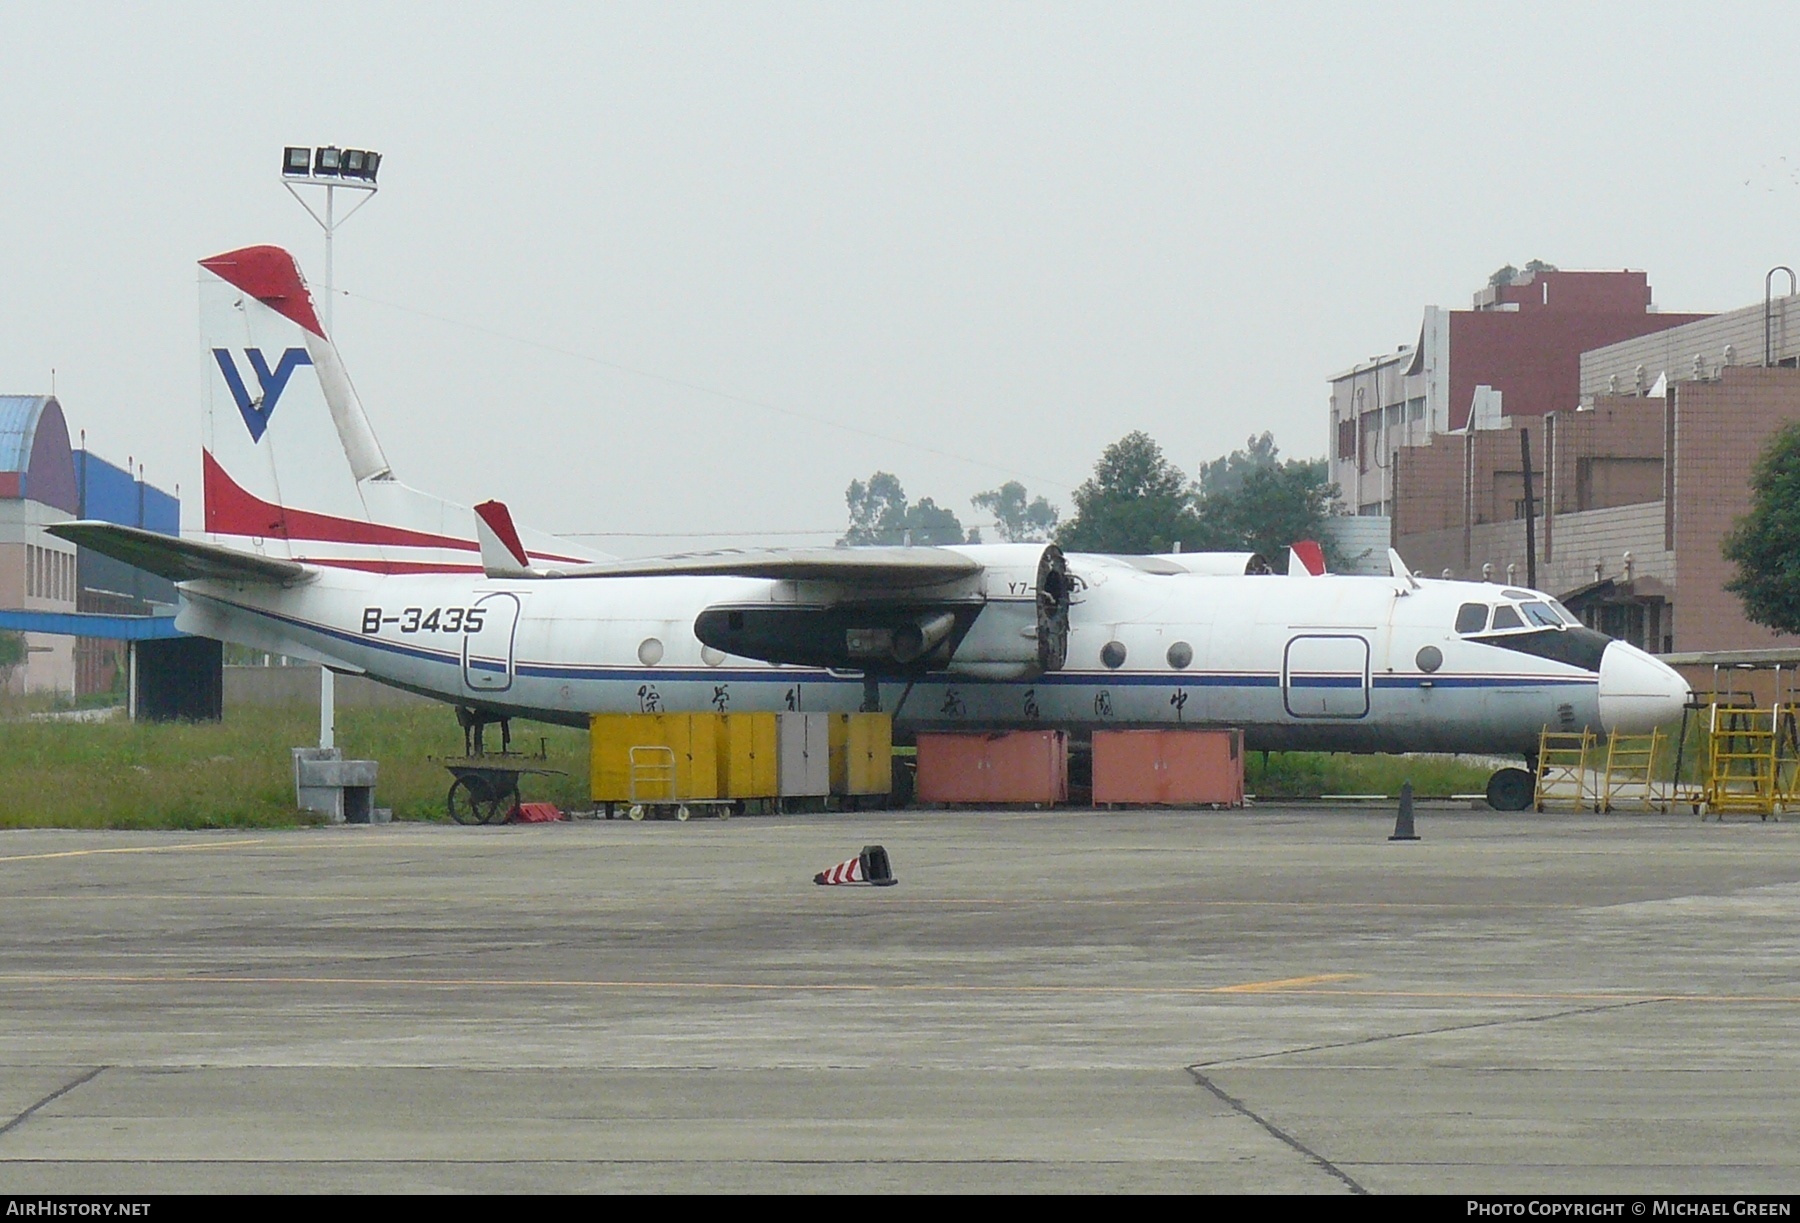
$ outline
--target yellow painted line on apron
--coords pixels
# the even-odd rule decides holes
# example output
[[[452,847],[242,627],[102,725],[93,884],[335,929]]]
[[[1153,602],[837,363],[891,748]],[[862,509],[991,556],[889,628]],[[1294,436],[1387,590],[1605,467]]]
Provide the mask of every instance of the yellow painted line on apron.
[[[1247,983],[1217,988],[1216,993],[1267,993],[1356,979],[1358,974],[1340,973],[1332,973]]]
[[[248,840],[190,843],[171,846],[148,846],[71,850],[6,856],[0,857],[0,862],[32,861],[98,855],[165,853],[230,849],[265,843],[270,838],[257,838]]]
[[[253,975],[238,976],[107,974],[2,974],[0,986],[119,985],[312,986],[343,988],[455,990],[574,990],[655,993],[703,992],[707,993],[926,994],[1013,996],[1151,996],[1283,998],[1558,1003],[1593,1003],[1800,1004],[1800,995],[1755,995],[1635,992],[1396,990],[1318,989],[1288,984],[1301,978],[1223,986],[1041,985],[988,985],[951,983],[773,982],[670,980],[443,977],[394,978],[389,977]],[[1321,974],[1348,980],[1355,974]]]

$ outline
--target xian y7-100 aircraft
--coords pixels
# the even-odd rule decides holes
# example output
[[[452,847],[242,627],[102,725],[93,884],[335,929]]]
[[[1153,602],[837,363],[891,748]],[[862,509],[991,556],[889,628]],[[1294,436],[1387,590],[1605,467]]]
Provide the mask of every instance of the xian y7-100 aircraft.
[[[262,245],[203,260],[200,289],[207,389],[204,406],[204,539],[177,539],[98,521],[52,526],[57,535],[177,581],[181,630],[306,659],[461,706],[479,717],[517,716],[582,726],[593,712],[889,709],[902,731],[933,728],[1237,726],[1250,749],[1533,754],[1542,729],[1644,732],[1677,716],[1689,692],[1681,677],[1648,654],[1582,626],[1552,598],[1533,590],[1413,578],[1395,556],[1392,577],[1324,575],[1315,545],[1298,546],[1288,575],[1258,573],[1243,554],[1067,555],[1051,544],[722,551],[621,562],[516,526],[500,503],[461,508],[397,481],[291,254]],[[1532,801],[1531,774],[1503,768],[1488,787],[1495,805],[1518,810]]]

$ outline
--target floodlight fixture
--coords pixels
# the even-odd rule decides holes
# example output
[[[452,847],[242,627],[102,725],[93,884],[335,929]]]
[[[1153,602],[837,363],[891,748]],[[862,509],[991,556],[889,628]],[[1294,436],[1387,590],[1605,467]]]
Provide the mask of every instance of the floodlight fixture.
[[[363,150],[347,149],[342,152],[341,165],[341,171],[344,177],[366,178],[365,167],[367,154]]]
[[[329,176],[334,177],[340,175],[341,165],[341,151],[336,145],[317,148],[314,156],[313,175],[317,177]]]
[[[312,148],[289,146],[284,149],[283,165],[282,172],[284,176],[305,176],[309,174],[312,160]]]

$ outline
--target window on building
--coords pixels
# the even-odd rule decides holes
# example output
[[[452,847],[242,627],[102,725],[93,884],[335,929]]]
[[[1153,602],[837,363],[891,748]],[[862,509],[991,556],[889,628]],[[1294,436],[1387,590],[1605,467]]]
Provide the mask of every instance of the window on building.
[[[1409,401],[1407,407],[1407,419],[1414,422],[1422,420],[1425,414],[1426,401],[1424,397],[1418,397]]]

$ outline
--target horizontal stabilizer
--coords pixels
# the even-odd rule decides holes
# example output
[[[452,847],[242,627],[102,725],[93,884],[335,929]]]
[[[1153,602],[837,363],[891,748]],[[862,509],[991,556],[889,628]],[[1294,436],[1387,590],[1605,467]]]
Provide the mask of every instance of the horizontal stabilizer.
[[[980,562],[953,550],[931,547],[836,547],[807,549],[725,550],[555,568],[541,574],[551,578],[597,578],[659,576],[735,576],[790,580],[816,580],[904,586],[926,585],[976,574],[984,567]]]
[[[75,521],[45,527],[50,534],[172,581],[208,580],[289,585],[309,580],[312,574],[306,566],[292,561],[252,555],[216,544],[170,536],[151,531],[99,521]]]
[[[540,575],[533,571],[527,549],[521,540],[507,507],[496,499],[473,506],[476,519],[476,531],[484,573],[488,578],[513,579]]]

